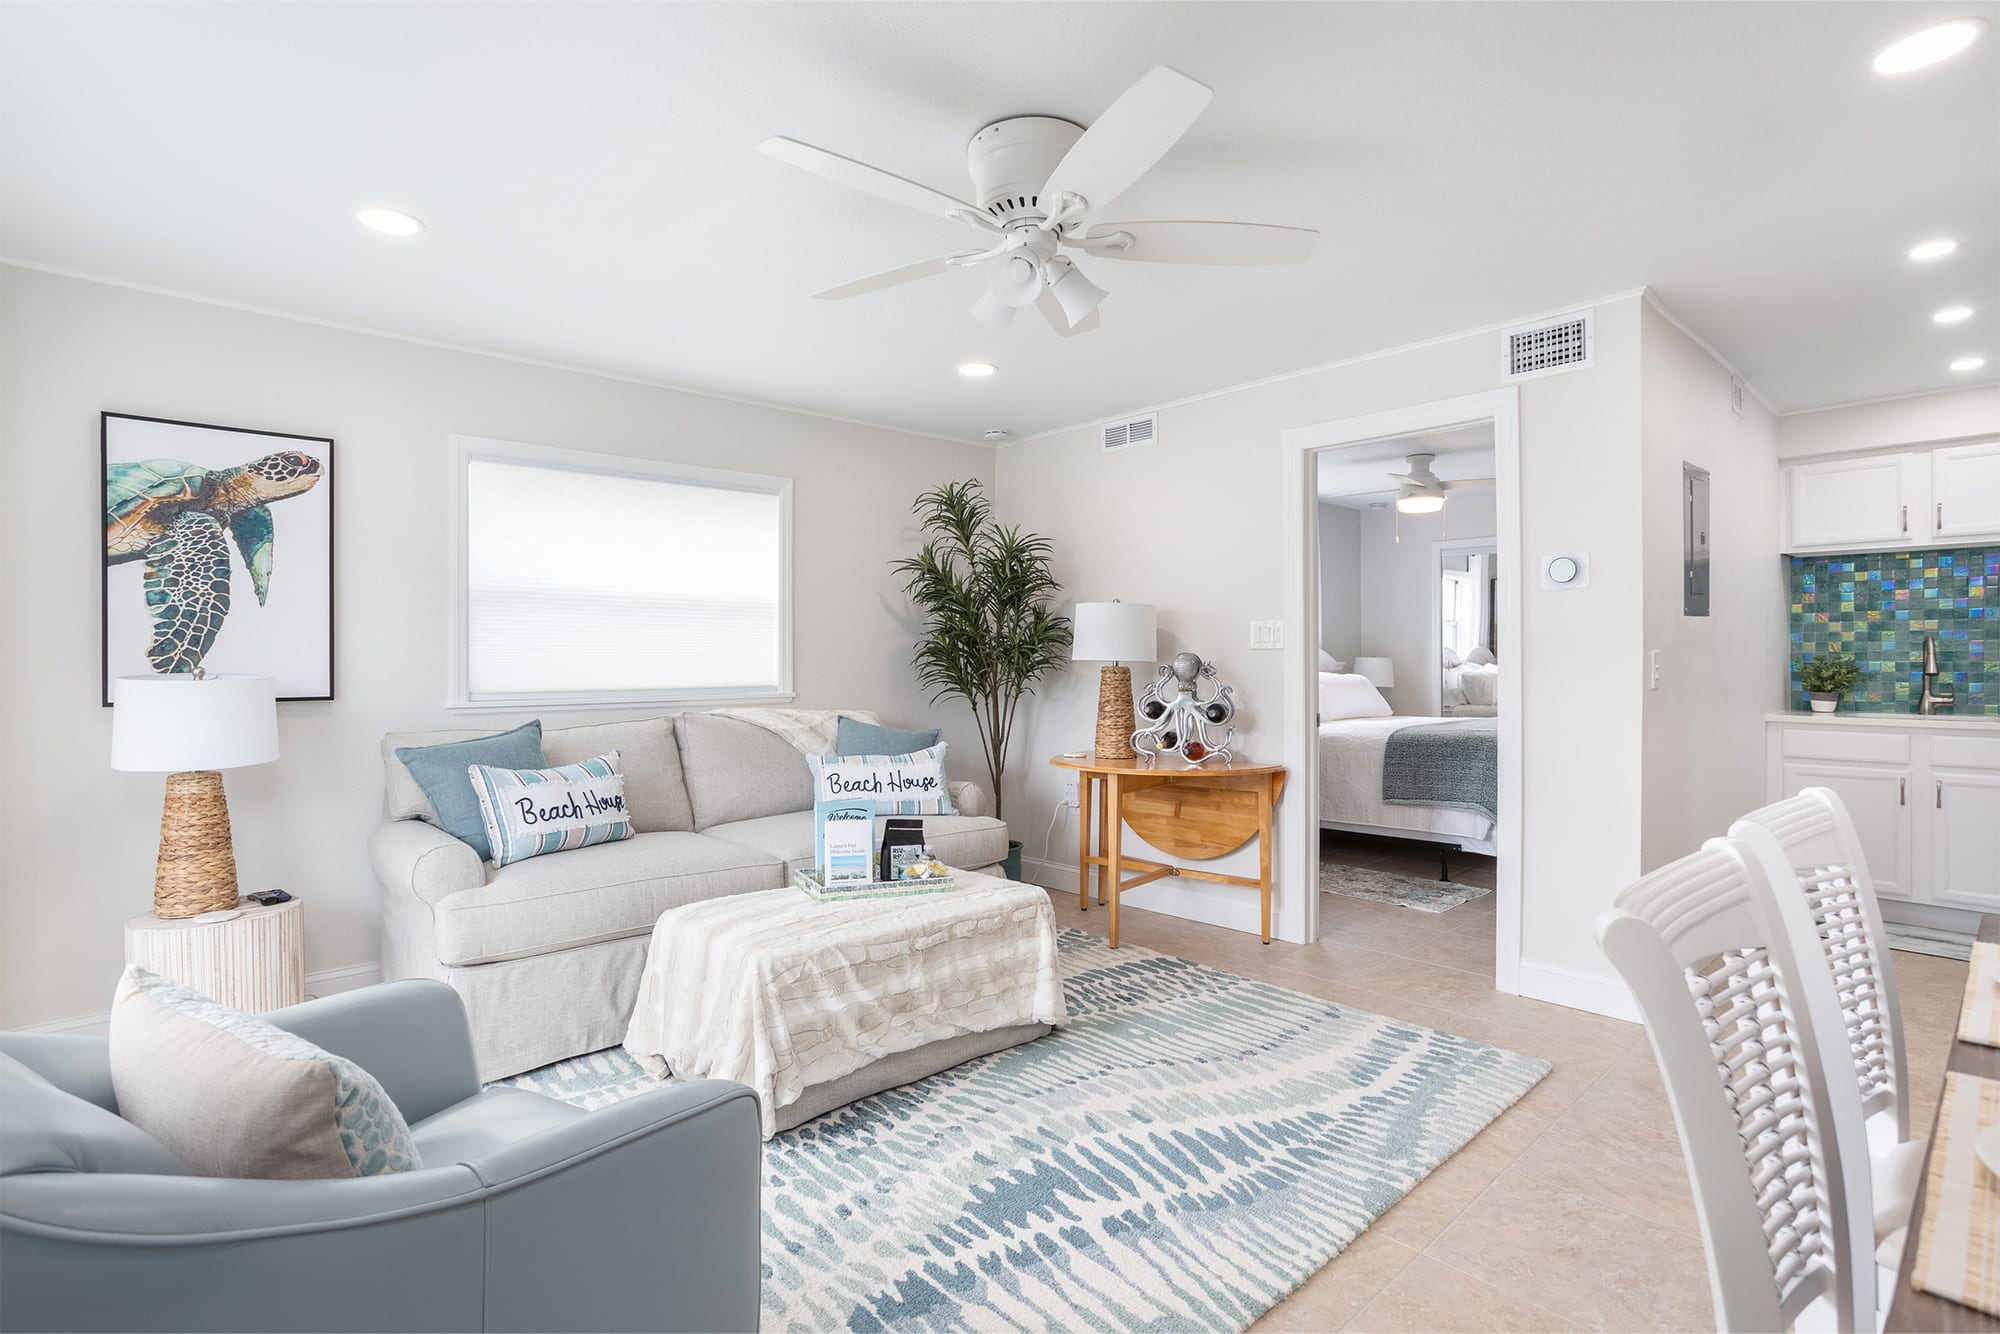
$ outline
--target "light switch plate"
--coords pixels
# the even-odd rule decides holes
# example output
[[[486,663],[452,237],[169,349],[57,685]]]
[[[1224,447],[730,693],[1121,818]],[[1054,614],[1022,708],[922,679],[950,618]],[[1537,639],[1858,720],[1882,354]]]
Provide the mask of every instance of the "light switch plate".
[[[1283,648],[1283,623],[1279,621],[1258,621],[1250,623],[1250,648],[1254,650],[1273,650]]]

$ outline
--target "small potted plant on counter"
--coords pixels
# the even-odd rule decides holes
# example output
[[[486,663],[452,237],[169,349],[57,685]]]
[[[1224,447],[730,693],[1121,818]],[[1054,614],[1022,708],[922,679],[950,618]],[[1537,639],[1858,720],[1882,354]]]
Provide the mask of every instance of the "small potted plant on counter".
[[[1837,709],[1841,694],[1849,690],[1859,681],[1861,673],[1853,657],[1841,654],[1828,654],[1805,659],[1801,665],[1800,680],[1809,697],[1812,711],[1819,713],[1832,713]]]

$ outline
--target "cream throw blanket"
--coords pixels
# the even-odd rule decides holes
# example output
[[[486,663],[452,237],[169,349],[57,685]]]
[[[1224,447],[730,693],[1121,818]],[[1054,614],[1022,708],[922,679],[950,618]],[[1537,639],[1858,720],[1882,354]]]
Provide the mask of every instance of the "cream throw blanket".
[[[1052,907],[1046,890],[977,873],[955,872],[958,889],[920,897],[822,904],[791,888],[730,896],[668,910],[657,922],[624,1048],[654,1077],[734,1079],[758,1092],[765,1139],[773,1135],[777,1113],[810,1087],[840,1078],[890,1055],[962,1035],[1031,1023],[1061,1024],[1066,1020]]]
[[[844,715],[859,722],[880,725],[878,716],[872,712],[856,710],[819,710],[745,707],[715,709],[715,715],[747,722],[777,735],[807,756],[824,756],[832,753],[836,743],[838,718]]]

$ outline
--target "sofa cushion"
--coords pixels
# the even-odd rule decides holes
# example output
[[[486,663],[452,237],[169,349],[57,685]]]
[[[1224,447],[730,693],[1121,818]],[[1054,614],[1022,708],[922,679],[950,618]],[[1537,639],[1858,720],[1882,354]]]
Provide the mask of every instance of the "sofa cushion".
[[[0,1137],[0,1177],[36,1172],[67,1172],[158,1175],[187,1175],[187,1170],[166,1148],[134,1124],[111,1111],[59,1088],[19,1061],[0,1052],[0,1107],[4,1107],[5,1135]]]
[[[675,728],[696,829],[705,830],[712,826],[777,814],[806,811],[813,805],[813,784],[805,756],[789,742],[769,730],[743,720],[693,711],[676,717]]]
[[[449,895],[434,905],[438,958],[443,965],[466,966],[546,953],[649,932],[662,911],[685,903],[779,886],[788,875],[777,857],[743,845],[689,832],[655,832],[489,870],[486,884]]]
[[[472,848],[484,861],[494,856],[480,802],[467,772],[473,765],[487,765],[510,769],[540,769],[545,763],[539,720],[509,731],[460,741],[397,748],[392,752],[425,796],[435,823]]]
[[[989,817],[931,815],[917,818],[923,823],[926,844],[949,866],[970,870],[981,869],[1001,863],[1007,855],[1008,827],[1003,821]],[[705,830],[706,836],[752,848],[784,861],[788,872],[811,867],[816,853],[812,811],[801,811],[718,825]],[[886,823],[886,817],[877,817],[874,837],[878,847]]]
[[[627,805],[635,832],[692,831],[695,827],[682,774],[681,756],[671,716],[544,730],[542,740],[545,762],[550,765],[572,764],[618,749]],[[488,733],[477,730],[449,730],[419,733],[393,733],[384,738],[385,816],[391,820],[417,818],[437,825],[437,815],[394,753],[397,746],[419,746],[474,738]]]

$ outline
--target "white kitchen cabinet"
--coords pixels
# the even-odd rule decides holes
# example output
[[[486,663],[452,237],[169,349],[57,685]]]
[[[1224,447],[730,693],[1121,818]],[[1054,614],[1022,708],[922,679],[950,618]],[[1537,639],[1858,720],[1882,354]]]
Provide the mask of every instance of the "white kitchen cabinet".
[[[1782,796],[1796,795],[1802,788],[1818,786],[1833,790],[1849,811],[1879,895],[1910,898],[1914,822],[1910,799],[1912,771],[1906,766],[1792,760],[1784,763]]]
[[[1930,517],[1931,533],[1936,540],[1991,539],[2000,534],[2000,441],[1991,441],[1934,450],[1932,457],[1932,505]]]
[[[1934,768],[1932,772],[1931,855],[1931,901],[1985,912],[2000,911],[2000,772]]]
[[[1787,551],[1812,550],[1866,551],[1921,544],[1930,540],[1930,455],[1920,452],[1811,461],[1787,466]]]

